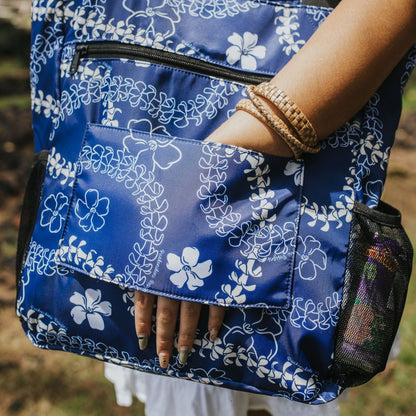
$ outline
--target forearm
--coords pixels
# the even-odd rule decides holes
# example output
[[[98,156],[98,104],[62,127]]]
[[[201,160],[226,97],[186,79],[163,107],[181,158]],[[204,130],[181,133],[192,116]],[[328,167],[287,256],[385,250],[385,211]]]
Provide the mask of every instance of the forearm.
[[[314,125],[320,139],[324,138],[335,130],[355,114],[373,94],[416,40],[416,0],[402,0],[394,2],[387,0],[343,0],[300,51],[271,81],[291,97]],[[225,142],[269,153],[285,156],[289,156],[290,152],[284,143],[252,116],[239,111],[233,117],[211,136],[209,140]]]
[[[393,2],[389,0],[343,0],[300,51],[272,81],[287,93],[299,106],[313,124],[320,138],[324,138],[355,114],[368,100],[390,73],[402,57],[416,40],[416,0],[402,0]]]

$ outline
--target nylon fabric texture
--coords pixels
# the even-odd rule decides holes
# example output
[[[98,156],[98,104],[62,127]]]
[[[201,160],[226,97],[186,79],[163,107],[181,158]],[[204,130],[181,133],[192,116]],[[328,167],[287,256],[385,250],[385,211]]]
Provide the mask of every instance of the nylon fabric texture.
[[[342,307],[352,217],[367,208],[374,220],[393,217],[395,251],[387,251],[394,279],[385,296],[400,290],[399,303],[381,307],[394,309],[384,316],[401,316],[411,265],[411,252],[405,232],[390,211],[379,215],[386,205],[380,203],[389,154],[400,115],[401,92],[416,62],[416,51],[412,48],[377,92],[356,116],[326,139],[320,153],[299,159],[278,158],[241,148],[202,141],[234,112],[236,104],[246,96],[245,85],[265,80],[280,70],[300,49],[333,9],[294,1],[178,0],[75,0],[70,2],[34,0],[32,10],[31,81],[35,152],[49,151],[48,163],[37,167],[31,180],[39,191],[28,223],[35,227],[21,232],[18,278],[17,312],[28,337],[37,347],[69,351],[141,371],[247,392],[288,398],[303,403],[322,404],[334,400],[351,382],[344,364],[335,360],[337,331]],[[175,350],[166,371],[160,368],[153,334],[145,351],[139,351],[134,327],[133,304],[134,289],[178,299],[229,306],[218,339],[211,343],[207,327],[207,310],[204,306],[197,335],[186,365],[181,365]],[[384,320],[372,316],[379,338],[386,342],[381,362],[386,361],[396,328],[383,337]],[[370,333],[351,366],[361,367],[361,360],[373,346]],[[350,282],[360,281],[364,271],[354,268]],[[363,242],[364,252],[373,253],[372,238]],[[366,381],[381,369],[379,365],[361,378]]]

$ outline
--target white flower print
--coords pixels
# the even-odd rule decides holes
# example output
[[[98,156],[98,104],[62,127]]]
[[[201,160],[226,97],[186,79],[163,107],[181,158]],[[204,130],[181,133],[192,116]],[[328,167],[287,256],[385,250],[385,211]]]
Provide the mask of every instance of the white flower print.
[[[261,59],[265,57],[266,53],[266,47],[257,45],[258,38],[257,34],[246,32],[241,36],[235,32],[230,37],[229,35],[228,40],[232,45],[226,51],[226,57],[227,61],[230,65],[234,65],[236,62],[241,61],[241,68],[247,70],[257,70],[257,59]]]
[[[68,197],[61,192],[55,195],[53,194],[49,195],[44,202],[45,209],[42,211],[40,223],[41,226],[48,227],[51,233],[58,233],[61,229],[62,225],[65,220],[65,210],[68,206]]]
[[[348,187],[344,187],[343,190],[346,191],[351,191],[351,195],[350,197],[347,193],[341,194],[340,199],[340,200],[336,201],[335,206],[337,210],[338,214],[338,218],[343,218],[344,216],[347,223],[351,222],[352,218],[352,211],[354,203],[353,195],[353,191],[352,189]],[[342,201],[343,198],[344,201]]]
[[[75,323],[79,325],[83,323],[87,319],[89,326],[94,329],[100,330],[104,330],[104,321],[102,316],[111,316],[112,312],[112,306],[110,302],[106,301],[101,302],[101,291],[89,288],[85,292],[85,296],[78,292],[76,292],[69,298],[70,302],[76,305],[71,311],[71,315]]]
[[[101,198],[97,189],[89,189],[85,194],[84,200],[78,199],[75,209],[75,213],[79,219],[79,225],[84,231],[88,232],[92,229],[96,232],[104,226],[105,222],[104,218],[109,212],[109,206],[110,202],[108,197]]]
[[[246,302],[246,296],[245,294],[241,294],[244,288],[242,285],[238,285],[233,288],[230,284],[223,284],[225,285],[221,285],[221,290],[227,295],[227,299],[217,299],[219,303],[226,305],[228,305],[234,302],[234,303],[238,304],[242,304]]]
[[[284,170],[284,174],[287,176],[294,176],[294,181],[295,185],[300,186],[304,185],[303,184],[303,169],[302,164],[294,160],[289,160]]]
[[[223,356],[224,352],[224,346],[220,337],[218,337],[213,343],[210,339],[210,334],[206,333],[201,339],[196,339],[193,344],[200,346],[199,353],[200,356],[206,358],[205,352],[209,353],[210,359],[215,360],[219,359]]]
[[[146,5],[143,10],[137,10],[137,5],[134,1],[128,0],[123,0],[123,8],[132,14],[126,19],[126,22],[129,26],[146,28],[145,33],[146,39],[153,39],[157,37],[161,37],[164,39],[171,36],[175,31],[175,25],[180,19],[178,10],[170,5],[168,1],[164,0],[146,0]]]
[[[207,260],[201,263],[198,263],[199,257],[199,250],[193,247],[185,247],[182,252],[182,256],[180,257],[173,253],[169,253],[167,256],[167,262],[166,267],[170,270],[176,272],[170,275],[170,281],[179,288],[182,288],[185,283],[186,283],[189,290],[194,290],[204,285],[203,279],[211,275],[212,271],[212,260]]]
[[[315,280],[317,273],[317,269],[325,270],[327,265],[327,257],[325,252],[320,249],[321,243],[312,236],[308,234],[305,238],[299,237],[299,243],[297,251],[297,255],[299,256],[299,262],[297,268],[299,272],[300,277],[305,280]]]
[[[276,18],[275,22],[278,26],[276,29],[276,34],[279,35],[279,42],[283,45],[287,44],[283,48],[284,52],[288,55],[292,53],[297,53],[305,42],[305,40],[299,39],[295,40],[295,38],[300,36],[299,32],[295,32],[299,27],[297,12],[294,9],[282,8],[283,12],[283,15]]]
[[[285,8],[281,8],[281,11],[283,11],[283,15],[276,17],[275,23],[278,25],[276,29],[276,33],[280,35],[290,35],[299,28],[300,24],[298,22],[298,17],[293,9]]]

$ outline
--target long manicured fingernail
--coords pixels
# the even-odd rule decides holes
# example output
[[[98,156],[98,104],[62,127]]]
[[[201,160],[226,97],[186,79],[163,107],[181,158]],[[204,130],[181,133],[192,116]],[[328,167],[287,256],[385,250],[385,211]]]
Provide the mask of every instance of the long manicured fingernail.
[[[179,364],[181,365],[185,365],[187,362],[188,357],[189,353],[189,350],[185,347],[181,347],[179,351]]]
[[[148,344],[148,340],[150,338],[146,335],[139,335],[138,337],[138,341],[140,350],[145,350]]]
[[[160,367],[165,369],[168,367],[169,361],[169,357],[170,357],[169,353],[165,352],[161,352],[159,355],[159,357]]]
[[[219,332],[217,328],[211,328],[209,331],[210,335],[210,339],[212,343],[213,342],[217,339],[218,335],[218,331]]]

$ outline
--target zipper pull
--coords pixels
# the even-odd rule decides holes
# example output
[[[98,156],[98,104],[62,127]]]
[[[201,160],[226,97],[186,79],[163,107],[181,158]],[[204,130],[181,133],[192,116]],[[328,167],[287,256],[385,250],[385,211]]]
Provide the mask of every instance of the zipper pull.
[[[88,45],[86,44],[77,44],[74,53],[69,72],[71,76],[75,75],[78,69],[79,65],[81,59],[87,55],[88,49]]]

